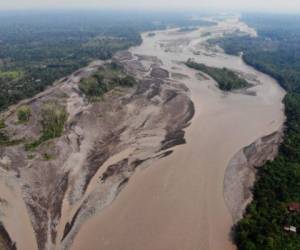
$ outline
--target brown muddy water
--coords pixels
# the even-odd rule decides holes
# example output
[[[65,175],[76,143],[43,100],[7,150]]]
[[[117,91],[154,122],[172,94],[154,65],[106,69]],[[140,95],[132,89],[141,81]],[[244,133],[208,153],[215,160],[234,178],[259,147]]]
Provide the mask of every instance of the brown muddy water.
[[[186,144],[176,147],[173,154],[154,163],[150,167],[138,170],[127,185],[112,204],[104,209],[86,222],[79,231],[71,249],[78,250],[84,249],[135,250],[184,250],[230,250],[235,248],[230,239],[230,232],[233,221],[224,201],[223,194],[223,186],[224,174],[228,163],[234,154],[257,139],[280,129],[285,119],[282,102],[285,93],[274,79],[246,65],[240,57],[227,55],[218,49],[212,48],[205,43],[206,39],[221,36],[226,33],[239,29],[256,36],[256,32],[236,19],[232,19],[211,27],[203,27],[196,31],[182,33],[175,30],[158,31],[152,38],[143,33],[143,42],[141,46],[132,48],[131,52],[135,54],[157,56],[163,63],[163,67],[171,72],[187,76],[179,80],[189,88],[195,107],[195,115],[190,125],[186,130]],[[226,67],[237,71],[245,77],[253,81],[255,86],[247,90],[234,93],[225,93],[219,90],[213,80],[199,79],[195,71],[187,68],[182,63],[189,58],[193,58],[198,62],[217,67]]]

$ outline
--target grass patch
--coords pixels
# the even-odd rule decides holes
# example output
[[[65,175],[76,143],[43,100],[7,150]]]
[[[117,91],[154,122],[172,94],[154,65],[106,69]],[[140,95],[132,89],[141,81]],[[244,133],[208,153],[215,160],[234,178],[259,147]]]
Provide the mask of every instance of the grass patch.
[[[0,131],[0,145],[2,145],[2,146],[7,144],[9,142],[9,138],[7,134],[2,131]]]
[[[9,137],[5,132],[1,131],[0,132],[0,146],[14,146],[24,142],[24,139],[12,140],[11,141]]]
[[[221,68],[223,69],[212,67],[207,66],[204,64],[197,63],[190,59],[186,62],[187,66],[194,69],[201,71],[207,74],[213,78],[218,84],[219,88],[224,91],[229,91],[244,88],[250,86],[250,84],[245,80],[241,78],[234,72],[226,68]]]
[[[79,89],[88,97],[98,96],[104,93],[105,93],[106,90],[97,79],[97,78],[93,76],[87,79],[82,80],[79,85]]]
[[[2,129],[6,127],[6,125],[4,119],[0,119],[0,129]]]
[[[90,101],[96,101],[100,99],[107,92],[119,86],[124,87],[130,87],[135,86],[136,82],[134,78],[125,74],[120,67],[113,63],[102,69],[101,69],[90,77],[82,80],[79,84],[80,91],[84,93]]]
[[[22,78],[24,75],[23,71],[13,70],[15,71],[0,71],[0,78],[8,79],[13,80]]]
[[[26,150],[33,150],[43,143],[44,142],[61,136],[63,132],[65,123],[67,119],[68,115],[65,109],[65,107],[55,102],[48,102],[43,105],[43,106],[40,113],[41,119],[40,121],[42,126],[42,134],[39,139],[31,143],[26,144],[25,147]]]
[[[20,123],[25,123],[29,121],[31,114],[31,109],[28,105],[24,105],[22,106],[17,109],[17,115],[19,124]]]
[[[61,136],[62,133],[64,128],[64,125],[67,119],[67,113],[64,107],[54,102],[49,102],[45,104],[44,105],[41,112],[41,118],[42,118],[41,122],[43,129],[43,133],[42,137],[46,140],[54,138]]]

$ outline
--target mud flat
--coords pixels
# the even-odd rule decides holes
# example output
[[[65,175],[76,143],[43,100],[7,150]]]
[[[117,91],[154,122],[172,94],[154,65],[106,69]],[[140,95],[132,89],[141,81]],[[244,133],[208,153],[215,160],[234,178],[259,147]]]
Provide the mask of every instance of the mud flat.
[[[186,144],[174,147],[174,152],[167,157],[140,165],[114,201],[83,223],[74,239],[71,249],[148,250],[158,249],[169,250],[230,250],[235,248],[230,239],[230,231],[236,215],[240,213],[242,202],[236,205],[236,210],[229,209],[226,203],[228,196],[224,198],[224,176],[237,183],[240,176],[236,171],[226,172],[227,167],[237,152],[261,138],[281,130],[284,119],[282,100],[285,94],[274,79],[257,71],[243,62],[240,57],[229,56],[218,50],[210,50],[206,43],[207,39],[240,29],[252,35],[256,35],[255,31],[236,19],[231,19],[210,27],[203,27],[195,31],[188,32],[183,34],[173,29],[164,31],[155,32],[155,36],[143,35],[143,44],[131,50],[132,54],[143,55],[145,59],[155,56],[161,61],[161,67],[170,72],[188,76],[180,78],[180,82],[185,84],[189,89],[195,110],[195,114],[190,125],[184,129]],[[182,63],[189,58],[194,58],[196,62],[203,63],[216,67],[227,67],[251,77],[258,83],[249,89],[253,95],[241,93],[225,93],[220,91],[213,80],[198,77],[196,72],[185,67]],[[234,188],[229,191],[231,197],[239,197],[241,191]],[[262,146],[262,150],[269,152],[273,158],[274,151]],[[262,161],[266,160],[269,156],[263,157]],[[243,150],[243,158],[245,152],[250,150]]]

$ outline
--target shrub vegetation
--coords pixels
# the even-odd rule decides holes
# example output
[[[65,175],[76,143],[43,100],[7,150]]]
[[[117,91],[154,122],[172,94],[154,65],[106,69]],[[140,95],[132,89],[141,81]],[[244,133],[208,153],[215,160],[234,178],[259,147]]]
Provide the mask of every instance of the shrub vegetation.
[[[61,105],[55,102],[46,102],[41,109],[40,116],[40,121],[42,128],[42,134],[39,139],[31,143],[26,144],[25,146],[27,150],[31,150],[34,149],[44,142],[61,136],[63,132],[65,123],[67,119],[68,116],[64,106]]]
[[[86,95],[89,100],[94,101],[98,100],[102,95],[116,87],[130,87],[135,86],[136,82],[134,78],[125,74],[121,68],[113,63],[108,65],[94,74],[90,77],[82,80],[79,84],[79,89]]]
[[[197,63],[190,59],[186,62],[187,66],[194,69],[201,71],[207,74],[213,78],[217,83],[220,89],[224,91],[229,91],[242,88],[249,86],[249,83],[245,80],[241,78],[234,72],[226,68],[221,68],[223,69],[212,67],[206,66],[205,64]]]
[[[29,106],[25,105],[22,106],[17,109],[17,114],[18,120],[20,123],[24,123],[29,121],[31,113],[31,108]]]

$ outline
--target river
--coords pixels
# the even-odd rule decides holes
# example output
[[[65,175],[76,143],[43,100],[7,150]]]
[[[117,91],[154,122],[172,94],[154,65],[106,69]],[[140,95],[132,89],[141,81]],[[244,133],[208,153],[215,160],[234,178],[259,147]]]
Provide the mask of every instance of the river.
[[[257,139],[280,129],[285,119],[282,101],[285,93],[275,80],[245,64],[240,57],[227,55],[219,51],[215,52],[205,45],[206,37],[218,37],[225,32],[229,32],[239,29],[254,35],[255,31],[235,19],[210,27],[203,27],[193,32],[178,32],[174,30],[157,31],[155,36],[149,36],[143,33],[143,42],[141,46],[130,49],[135,54],[149,55],[158,57],[163,63],[163,67],[171,72],[184,74],[190,77],[181,80],[190,90],[192,100],[195,106],[195,115],[186,131],[187,144],[176,147],[173,154],[156,162],[148,168],[137,171],[128,184],[113,203],[83,225],[75,239],[72,249],[147,250],[159,249],[164,250],[230,250],[235,248],[230,239],[230,232],[233,222],[223,198],[223,184],[224,174],[228,163],[234,154]],[[213,80],[198,80],[195,71],[178,62],[185,61],[189,58],[194,58],[198,62],[217,67],[227,67],[255,78],[258,84],[249,90],[253,94],[237,93],[225,93],[219,90]]]
[[[84,223],[75,238],[71,249],[78,250],[86,249],[127,250],[229,250],[236,249],[229,236],[233,221],[223,198],[223,184],[225,171],[231,158],[241,149],[258,139],[281,129],[285,119],[282,101],[285,93],[274,79],[245,64],[241,57],[227,55],[220,50],[206,44],[207,38],[215,38],[237,30],[256,35],[255,31],[235,18],[233,18],[214,25],[187,32],[181,32],[175,29],[156,31],[154,36],[143,33],[143,42],[140,46],[129,49],[134,54],[155,56],[162,61],[162,67],[173,73],[186,75],[179,81],[187,86],[195,108],[195,114],[190,125],[185,130],[186,144],[175,147],[172,155],[156,161],[148,167],[137,169],[128,183],[114,201]],[[17,184],[15,189],[5,189],[4,180],[0,181],[3,195],[9,203],[15,204],[13,211],[7,207],[7,218],[15,217],[13,221],[4,218],[4,224],[14,240],[25,249],[36,249],[34,235],[26,209],[22,200]],[[255,85],[247,90],[230,93],[221,92],[212,79],[200,79],[195,70],[188,68],[182,63],[192,58],[197,62],[216,67],[226,67],[236,71],[241,75],[254,81]],[[126,157],[130,152],[125,151],[116,156],[117,160]],[[60,234],[64,228],[60,228]]]

